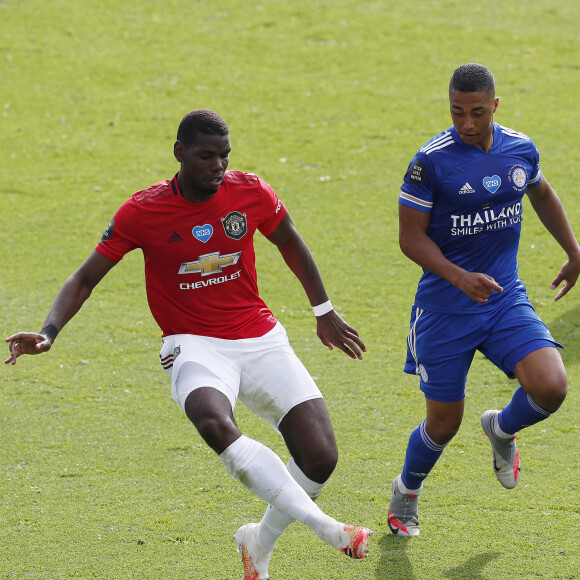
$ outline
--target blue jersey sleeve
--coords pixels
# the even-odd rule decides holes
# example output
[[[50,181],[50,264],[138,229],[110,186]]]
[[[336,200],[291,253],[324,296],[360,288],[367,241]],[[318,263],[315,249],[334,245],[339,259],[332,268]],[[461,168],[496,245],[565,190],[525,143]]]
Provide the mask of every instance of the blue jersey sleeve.
[[[528,181],[528,186],[534,186],[539,184],[542,180],[542,174],[540,166],[539,152],[535,144],[531,141],[532,153],[533,159],[532,164],[534,168],[532,172]]]
[[[406,206],[423,212],[430,213],[433,207],[434,195],[435,169],[425,153],[418,152],[409,165],[402,184],[399,199],[399,203]]]

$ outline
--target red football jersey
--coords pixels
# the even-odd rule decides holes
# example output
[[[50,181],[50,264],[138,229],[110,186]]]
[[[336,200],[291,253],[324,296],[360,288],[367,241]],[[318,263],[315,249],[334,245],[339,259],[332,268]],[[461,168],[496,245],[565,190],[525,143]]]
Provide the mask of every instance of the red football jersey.
[[[276,320],[258,293],[253,236],[257,228],[265,237],[274,232],[286,213],[286,209],[270,185],[255,175],[236,171],[226,171],[224,181],[214,196],[206,202],[192,203],[183,198],[179,190],[176,177],[163,181],[135,194],[120,207],[95,249],[105,257],[118,263],[127,252],[140,247],[144,253],[147,296],[150,309],[164,336],[175,334],[192,334],[229,339],[238,339],[262,336],[274,327]]]

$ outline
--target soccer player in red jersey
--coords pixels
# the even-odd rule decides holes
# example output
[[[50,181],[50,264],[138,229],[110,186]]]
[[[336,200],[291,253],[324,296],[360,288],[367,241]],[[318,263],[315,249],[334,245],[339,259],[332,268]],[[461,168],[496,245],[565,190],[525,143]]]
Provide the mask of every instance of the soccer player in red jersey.
[[[242,554],[245,580],[267,579],[269,559],[277,539],[295,519],[309,526],[321,539],[355,559],[367,556],[370,531],[365,527],[347,526],[324,514],[315,503],[336,465],[338,453],[330,418],[320,391],[291,348],[285,330],[258,295],[253,238],[256,229],[277,246],[288,266],[300,281],[315,312],[318,338],[329,348],[337,347],[353,359],[361,359],[366,349],[356,330],[347,324],[333,308],[314,260],[283,204],[269,184],[253,174],[227,170],[231,148],[229,128],[216,112],[203,109],[189,112],[180,123],[173,152],[181,167],[174,177],[135,194],[120,207],[94,251],[61,288],[40,333],[21,332],[8,337],[10,356],[5,362],[14,364],[20,355],[48,352],[58,333],[77,312],[103,277],[130,251],[139,247],[144,255],[147,294],[150,309],[164,336],[159,361],[171,380],[171,394],[230,473],[269,504],[260,524],[245,524],[235,534],[238,550]],[[292,457],[286,465],[269,448],[241,433],[232,414],[238,398],[281,433]]]

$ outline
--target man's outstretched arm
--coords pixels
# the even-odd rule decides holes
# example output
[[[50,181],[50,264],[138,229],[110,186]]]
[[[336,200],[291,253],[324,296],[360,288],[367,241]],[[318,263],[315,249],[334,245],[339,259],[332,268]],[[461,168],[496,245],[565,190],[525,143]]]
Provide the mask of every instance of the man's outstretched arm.
[[[95,287],[116,263],[104,257],[94,250],[87,259],[74,274],[69,277],[60,290],[46,318],[43,328],[39,333],[29,332],[19,332],[5,339],[9,344],[10,357],[5,360],[5,364],[16,364],[16,359],[23,354],[33,355],[48,351],[51,347],[57,334],[65,325],[80,309]]]

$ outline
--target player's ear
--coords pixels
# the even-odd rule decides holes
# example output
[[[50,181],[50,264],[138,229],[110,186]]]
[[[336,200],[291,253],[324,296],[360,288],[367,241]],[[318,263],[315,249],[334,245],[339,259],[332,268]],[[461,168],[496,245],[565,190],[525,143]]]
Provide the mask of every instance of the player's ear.
[[[495,97],[494,100],[493,113],[495,113],[498,107],[499,103],[500,97]]]
[[[175,142],[174,147],[174,155],[177,161],[181,163],[183,160],[184,150],[184,146],[182,142],[178,140],[178,141]]]

